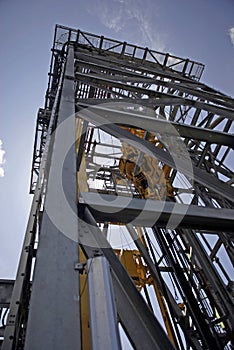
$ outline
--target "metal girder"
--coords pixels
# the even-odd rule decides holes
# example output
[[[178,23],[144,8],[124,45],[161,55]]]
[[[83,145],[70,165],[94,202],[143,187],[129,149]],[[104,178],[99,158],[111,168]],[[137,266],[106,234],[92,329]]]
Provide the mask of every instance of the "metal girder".
[[[117,311],[122,325],[129,338],[130,341],[136,350],[153,350],[151,349],[159,350],[163,349],[172,350],[174,348],[167,337],[160,324],[145,302],[141,294],[137,291],[136,287],[123,266],[120,262],[109,243],[106,239],[103,234],[97,226],[96,222],[87,208],[78,207],[81,217],[79,221],[79,237],[81,246],[86,255],[91,258],[98,253],[104,255],[110,264],[116,303],[117,307]]]
[[[76,67],[84,67],[89,69],[93,72],[103,70],[106,72],[110,73],[115,74],[120,77],[124,75],[125,76],[139,76],[139,73],[141,73],[142,79],[148,76],[159,76],[164,79],[169,79],[173,81],[182,82],[188,87],[197,88],[203,88],[207,91],[211,91],[216,92],[215,90],[209,90],[209,88],[203,84],[200,83],[196,80],[194,80],[183,75],[174,70],[164,68],[159,65],[148,62],[145,66],[139,59],[136,64],[138,65],[134,66],[132,61],[129,61],[129,56],[125,57],[121,57],[121,59],[114,55],[101,55],[101,57],[99,53],[94,53],[90,54],[83,48],[79,47],[75,54],[77,59],[76,63]],[[222,95],[224,99],[225,99],[225,95]],[[110,77],[109,73],[108,77]]]
[[[75,38],[76,48],[86,48],[88,52],[101,54],[108,56],[117,57],[121,59],[126,58],[132,62],[144,65],[154,66],[155,64],[165,70],[173,70],[181,73],[181,75],[190,76],[195,79],[199,79],[203,71],[204,65],[200,63],[186,59],[174,56],[160,52],[130,44],[107,38],[103,36],[99,36],[84,32],[80,30],[77,30],[60,26],[56,26],[56,29],[62,29],[67,32],[69,38],[73,37],[73,41]],[[61,46],[65,41],[66,38],[58,37],[56,42],[57,46]]]
[[[129,126],[142,128],[144,126],[145,130],[154,132],[155,134],[159,133],[176,136],[179,136],[207,142],[211,144],[215,144],[226,145],[234,149],[234,136],[230,134],[204,128],[199,128],[195,126],[188,125],[166,120],[159,117],[159,119],[156,114],[155,117],[145,115],[144,112],[140,113],[135,113],[130,111],[124,110],[124,103],[117,99],[115,103],[111,101],[112,102],[107,103],[102,101],[104,105],[98,105],[94,106],[84,103],[83,100],[79,101],[78,104],[79,108],[89,108],[93,112],[105,118],[111,123],[120,124],[129,125]],[[128,105],[134,107],[135,103],[133,99],[130,104],[128,100]],[[139,106],[141,103],[139,100]]]
[[[228,108],[233,108],[233,102],[231,98],[229,98],[229,102],[226,98],[225,100],[225,96],[220,94],[209,92],[201,88],[197,89],[195,87],[188,84],[184,84],[183,82],[166,81],[161,79],[156,79],[161,75],[155,76],[149,76],[140,74],[137,72],[128,72],[123,69],[116,69],[112,71],[113,75],[108,75],[108,79],[112,81],[124,83],[148,84],[149,86],[154,85],[160,86],[165,88],[166,87],[178,92],[179,94],[183,93],[192,95],[205,101],[205,100]],[[96,74],[99,79],[106,78],[107,74],[101,71],[102,65],[95,67],[91,65],[92,74]],[[79,62],[79,66],[83,66],[83,62]],[[81,72],[77,72],[78,76]],[[92,68],[97,68],[93,70]],[[89,73],[84,73],[88,74],[89,77]]]
[[[180,90],[186,93],[189,92],[195,96],[200,97],[204,100],[214,101],[232,108],[232,98],[225,95],[211,88],[204,84],[190,78],[188,78],[177,72],[172,70],[163,68],[160,64],[152,64],[151,62],[147,62],[147,67],[138,60],[137,66],[133,66],[132,61],[129,61],[128,57],[121,57],[121,60],[116,56],[110,53],[107,55],[101,55],[97,52],[91,54],[83,48],[79,47],[75,54],[80,67],[89,67],[93,74],[95,72],[103,77],[103,73],[100,70],[113,73],[113,75],[107,77],[110,79],[129,79],[125,77],[133,77],[140,82],[144,79],[169,88],[175,90]],[[159,77],[167,79],[165,80],[158,80],[154,77]]]
[[[221,209],[208,208],[199,206],[182,204],[170,202],[165,202],[154,200],[148,200],[132,198],[121,196],[116,196],[98,193],[89,192],[89,193],[82,192],[81,195],[80,203],[88,206],[90,211],[98,222],[127,223],[131,223],[137,226],[142,226],[151,227],[155,224],[162,227],[166,227],[168,223],[169,218],[178,223],[178,227],[187,227],[205,230],[209,230],[217,232],[226,230],[231,237],[233,237],[234,219],[233,210],[220,208]]]
[[[219,306],[223,312],[223,313],[228,315],[227,317],[229,321],[230,327],[234,331],[234,305],[229,294],[228,295],[227,288],[221,280],[217,273],[217,271],[214,267],[212,263],[212,259],[209,258],[205,252],[205,251],[201,244],[197,238],[196,233],[190,230],[185,229],[183,232],[194,251],[195,256],[198,258],[199,263],[201,266],[207,279],[210,283],[217,299]],[[234,231],[234,224],[233,229]]]
[[[141,149],[139,150],[146,153],[146,154],[150,152],[151,156],[162,161],[164,163],[188,176],[189,178],[193,177],[195,181],[201,184],[206,186],[213,191],[218,194],[232,202],[234,202],[234,188],[221,181],[211,174],[202,169],[197,167],[191,163],[192,167],[192,173],[188,166],[187,160],[180,153],[180,160],[175,165],[175,161],[168,151],[166,151],[154,146],[153,144],[145,140],[134,135],[120,127],[114,124],[110,124],[107,119],[102,117],[88,109],[78,111],[78,116],[90,122],[91,122],[104,131],[118,138],[122,141],[127,142],[135,147]],[[124,115],[123,117],[123,124],[124,122]]]
[[[84,147],[85,140],[87,129],[88,124],[85,120],[82,125],[82,128],[80,132],[79,139],[79,144],[77,156],[77,160],[76,162],[77,166],[77,171],[79,171],[82,159],[82,158]]]
[[[41,193],[42,189],[42,180],[40,175],[38,181],[32,203],[31,209],[27,226],[21,254],[18,267],[16,278],[13,289],[7,322],[4,334],[4,338],[1,350],[7,350],[16,349],[22,327],[21,323],[22,321],[22,316],[20,311],[23,307],[26,302],[25,294],[29,284],[32,260],[32,248],[34,244],[35,236],[35,225],[37,221],[38,210],[38,206],[40,202]]]
[[[92,350],[98,350],[109,349],[116,350],[121,349],[117,318],[117,313],[114,298],[112,282],[110,274],[110,267],[108,262],[104,256],[95,256],[87,261],[88,287],[89,299],[90,321],[89,319],[92,343]]]
[[[178,79],[181,81],[189,83],[195,82],[195,84],[202,84],[197,81],[201,77],[196,77],[192,76],[192,80],[190,74],[185,74],[178,70],[167,67],[159,63],[153,62],[149,60],[144,62],[138,57],[133,57],[130,59],[129,55],[123,55],[116,53],[112,51],[106,52],[101,52],[93,50],[91,52],[90,48],[78,44],[75,53],[75,58],[82,63],[89,62],[94,64],[99,61],[101,56],[102,65],[104,65],[108,68],[113,68],[117,67],[121,69],[130,68],[135,70],[153,74],[159,74],[166,78]],[[202,66],[202,64],[193,62],[199,66]]]
[[[47,135],[47,131],[49,126],[49,122],[51,118],[51,111],[45,110],[41,108],[40,107],[38,113],[37,117],[36,130],[35,136],[33,153],[32,168],[31,174],[30,189],[30,194],[34,193],[37,182],[37,178],[39,173],[43,152],[45,148],[46,139]]]
[[[123,89],[124,90],[142,94],[142,95],[146,95],[150,97],[158,97],[162,98],[167,97],[172,105],[173,104],[179,103],[186,106],[190,106],[195,108],[199,108],[225,117],[234,120],[234,111],[232,108],[220,107],[218,103],[218,105],[211,104],[197,100],[193,100],[185,97],[176,96],[171,94],[153,90],[137,86],[122,83],[116,80],[112,80],[109,76],[104,76],[106,75],[101,76],[89,73],[82,73],[80,72],[76,74],[76,80],[83,82],[87,84],[92,85],[92,83],[97,84],[101,87],[103,84],[117,88]]]
[[[212,88],[201,82],[192,79],[182,75],[175,71],[163,68],[159,65],[148,65],[147,67],[139,62],[135,68],[132,64],[132,61],[129,61],[128,57],[121,57],[121,60],[110,55],[103,55],[100,61],[100,53],[95,54],[92,52],[91,54],[86,50],[80,47],[75,51],[75,56],[81,66],[88,68],[92,70],[98,69],[98,70],[102,69],[114,73],[122,74],[126,76],[132,76],[140,72],[141,72],[143,77],[148,75],[153,75],[172,80],[187,87],[202,93],[207,93],[211,94],[213,98],[220,99],[227,102],[230,105],[232,105],[232,98]]]
[[[78,298],[79,294],[79,278],[78,273],[74,268],[75,261],[78,261],[78,249],[77,245],[78,237],[78,224],[77,220],[69,220],[67,211],[61,211],[61,204],[58,198],[59,192],[59,185],[58,174],[64,166],[64,185],[63,190],[69,197],[69,202],[74,211],[76,211],[76,168],[75,145],[73,144],[65,160],[61,159],[64,148],[69,140],[75,140],[75,117],[72,122],[64,130],[57,127],[51,152],[50,167],[47,185],[47,192],[40,230],[40,243],[37,254],[37,261],[35,269],[30,304],[28,323],[25,344],[25,350],[38,349],[69,349],[79,350],[81,346],[80,317],[79,304]],[[64,79],[61,94],[60,106],[58,113],[58,126],[70,116],[74,114],[74,90],[73,82],[70,78],[74,73],[74,56],[73,47],[69,46]],[[60,219],[65,223],[74,234],[77,241],[73,240],[60,231],[56,223],[51,217],[51,211],[53,214],[55,209]]]

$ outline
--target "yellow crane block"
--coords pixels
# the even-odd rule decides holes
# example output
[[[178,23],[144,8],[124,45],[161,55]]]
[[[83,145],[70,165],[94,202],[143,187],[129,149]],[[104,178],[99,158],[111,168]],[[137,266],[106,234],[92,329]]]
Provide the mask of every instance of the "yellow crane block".
[[[172,197],[174,195],[173,188],[170,183],[170,177],[171,167],[165,164],[163,165],[156,159],[147,154],[143,153],[135,147],[124,142],[122,142],[121,150],[123,155],[120,159],[119,163],[119,167],[121,175],[131,181],[139,193],[140,197],[146,199],[152,199],[163,200],[168,196]],[[122,127],[140,138],[144,138],[146,132],[142,129]],[[162,144],[158,141],[152,133],[149,133],[147,139],[150,142],[161,148]]]

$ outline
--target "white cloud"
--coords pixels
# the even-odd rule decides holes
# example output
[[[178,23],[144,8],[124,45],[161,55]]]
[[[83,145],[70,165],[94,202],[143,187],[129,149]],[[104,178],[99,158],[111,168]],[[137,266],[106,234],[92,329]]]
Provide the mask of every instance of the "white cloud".
[[[229,29],[229,33],[232,44],[234,45],[234,27],[233,27]]]
[[[3,177],[4,175],[4,168],[3,166],[5,162],[5,158],[4,157],[5,155],[5,151],[2,147],[3,143],[1,139],[0,141],[0,177]]]
[[[165,50],[165,46],[163,39],[164,34],[158,30],[156,18],[158,12],[154,5],[152,9],[152,4],[149,0],[145,0],[143,4],[141,0],[116,0],[112,1],[102,0],[96,0],[92,7],[89,8],[89,12],[96,15],[103,25],[117,33],[120,40],[126,40],[130,43],[135,43],[138,45],[163,52]]]

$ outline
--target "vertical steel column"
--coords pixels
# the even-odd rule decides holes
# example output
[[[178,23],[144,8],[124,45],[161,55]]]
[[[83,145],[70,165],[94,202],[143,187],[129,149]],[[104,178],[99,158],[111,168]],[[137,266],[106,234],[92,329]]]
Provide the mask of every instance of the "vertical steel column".
[[[90,311],[90,324],[92,344],[92,350],[110,349],[115,350],[121,349],[120,339],[117,321],[117,313],[114,300],[112,282],[110,274],[110,267],[105,257],[103,256],[100,256],[89,259],[87,264],[88,278],[89,307]]]
[[[93,257],[94,247],[102,254],[105,256],[111,267],[111,274],[117,310],[118,315],[121,323],[131,343],[136,350],[160,350],[164,349],[171,350],[175,349],[168,338],[156,317],[151,311],[141,294],[138,291],[134,283],[123,266],[110,245],[98,227],[95,220],[87,207],[86,206],[82,218],[79,222],[80,239],[82,247],[89,259]],[[79,213],[82,214],[82,207]]]
[[[25,345],[25,350],[35,350],[48,349],[65,350],[63,349],[77,350],[81,349],[80,340],[80,325],[79,286],[78,272],[74,270],[74,265],[78,260],[78,223],[76,215],[76,172],[75,139],[74,92],[74,51],[73,46],[69,46],[66,62],[66,67],[59,105],[57,127],[55,131],[53,148],[51,152],[51,159],[44,210],[41,224],[39,245],[32,289]],[[63,194],[69,203],[69,208],[74,214],[73,220],[70,220],[70,212],[65,210],[60,200],[61,196],[58,179],[63,169],[63,179],[60,179],[63,184]],[[57,218],[69,232],[74,232],[72,239],[66,236],[67,232],[63,232],[56,221],[56,217],[51,218],[51,213],[57,213]],[[64,148],[70,141],[71,145],[65,159],[61,159]],[[63,130],[62,123],[72,117],[72,123],[68,123]]]

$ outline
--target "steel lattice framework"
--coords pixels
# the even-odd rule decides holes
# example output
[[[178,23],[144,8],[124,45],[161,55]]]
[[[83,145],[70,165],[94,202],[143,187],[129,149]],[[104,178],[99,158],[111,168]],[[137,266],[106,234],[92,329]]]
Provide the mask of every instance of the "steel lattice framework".
[[[125,333],[133,349],[232,349],[234,334],[234,298],[233,267],[234,263],[233,228],[234,177],[233,168],[233,137],[234,99],[200,82],[204,66],[200,63],[58,25],[56,25],[45,105],[38,113],[33,158],[30,191],[34,196],[17,275],[15,281],[0,280],[1,333],[3,350],[18,349],[125,349],[119,335]],[[127,246],[121,243],[128,237]],[[150,195],[150,182],[154,188]],[[121,160],[125,167],[121,169]]]

